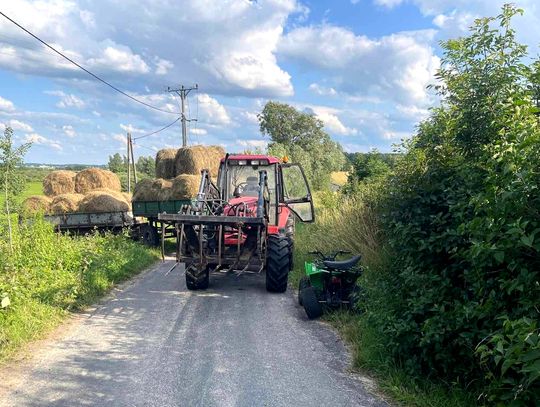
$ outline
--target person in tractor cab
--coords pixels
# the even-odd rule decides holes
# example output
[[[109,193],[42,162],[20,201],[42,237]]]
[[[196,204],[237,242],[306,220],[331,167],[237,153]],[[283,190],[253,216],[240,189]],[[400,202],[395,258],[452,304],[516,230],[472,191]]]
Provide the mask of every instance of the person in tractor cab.
[[[235,189],[234,196],[238,198],[244,196],[251,196],[255,197],[258,196],[259,190],[259,181],[257,176],[248,176],[245,183],[241,184],[240,187]]]

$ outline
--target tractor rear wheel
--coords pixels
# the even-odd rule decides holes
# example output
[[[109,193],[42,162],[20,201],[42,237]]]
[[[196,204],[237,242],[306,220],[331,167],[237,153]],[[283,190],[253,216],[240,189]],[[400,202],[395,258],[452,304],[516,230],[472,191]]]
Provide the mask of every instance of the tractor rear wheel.
[[[267,251],[266,278],[266,289],[270,292],[277,292],[281,293],[285,292],[287,288],[288,276],[290,264],[290,245],[287,236],[273,235],[268,236]]]
[[[298,301],[299,305],[303,305],[302,296],[301,294],[304,289],[311,286],[311,284],[309,279],[307,276],[303,276],[300,280],[299,282],[298,293]]]
[[[314,287],[307,287],[301,291],[302,300],[303,306],[307,315],[309,319],[314,319],[319,317],[323,314],[323,310],[322,305],[318,300],[316,292]]]
[[[198,269],[192,270],[186,270],[185,275],[186,281],[186,285],[189,290],[203,290],[209,288],[209,268],[207,267],[201,271],[197,270]]]

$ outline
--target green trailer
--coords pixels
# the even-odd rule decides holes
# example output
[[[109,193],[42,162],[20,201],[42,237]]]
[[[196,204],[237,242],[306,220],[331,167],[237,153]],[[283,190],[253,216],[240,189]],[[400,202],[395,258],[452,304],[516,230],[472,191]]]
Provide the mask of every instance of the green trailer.
[[[158,246],[160,242],[162,232],[165,238],[175,238],[176,236],[174,225],[172,223],[164,221],[158,219],[158,215],[163,213],[172,214],[176,214],[181,212],[192,205],[193,200],[171,200],[167,201],[132,201],[132,212],[135,219],[140,218],[145,218],[145,221],[136,221],[133,228],[134,237],[144,243],[150,246]]]

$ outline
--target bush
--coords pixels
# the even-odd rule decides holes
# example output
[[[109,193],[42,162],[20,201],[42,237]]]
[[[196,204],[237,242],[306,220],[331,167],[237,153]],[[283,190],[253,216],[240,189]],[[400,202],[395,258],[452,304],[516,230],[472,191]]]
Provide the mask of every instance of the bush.
[[[509,20],[519,11],[505,5],[501,16],[477,20],[470,36],[441,44],[445,52],[437,88],[443,102],[419,128],[416,136],[404,146],[406,154],[397,162],[394,175],[376,204],[390,264],[387,270],[372,276],[367,317],[371,327],[377,330],[383,345],[393,360],[411,374],[441,379],[450,383],[483,388],[486,399],[494,403],[528,405],[540,397],[538,373],[524,360],[516,359],[516,352],[521,352],[536,363],[536,345],[522,343],[525,336],[536,329],[526,322],[538,320],[540,258],[539,175],[537,164],[540,160],[540,133],[537,110],[530,92],[530,68],[521,62],[526,56],[525,48],[516,42]],[[491,356],[492,369],[484,371]],[[475,351],[486,338],[490,340]]]

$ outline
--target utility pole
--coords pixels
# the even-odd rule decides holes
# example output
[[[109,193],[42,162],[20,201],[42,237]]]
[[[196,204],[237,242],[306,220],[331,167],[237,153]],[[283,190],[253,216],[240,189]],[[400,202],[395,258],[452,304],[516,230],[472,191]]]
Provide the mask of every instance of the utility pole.
[[[185,102],[188,95],[192,90],[198,90],[198,86],[196,83],[195,86],[187,88],[182,85],[178,88],[173,88],[169,87],[167,88],[168,92],[174,92],[180,97],[181,101],[181,111],[182,133],[182,146],[185,147],[187,146],[187,129],[186,122],[195,121],[198,119],[187,119],[185,115]]]
[[[127,149],[127,188],[129,194],[131,191],[131,167],[130,163],[131,149],[131,135],[128,131],[127,135],[127,139],[126,143]]]

